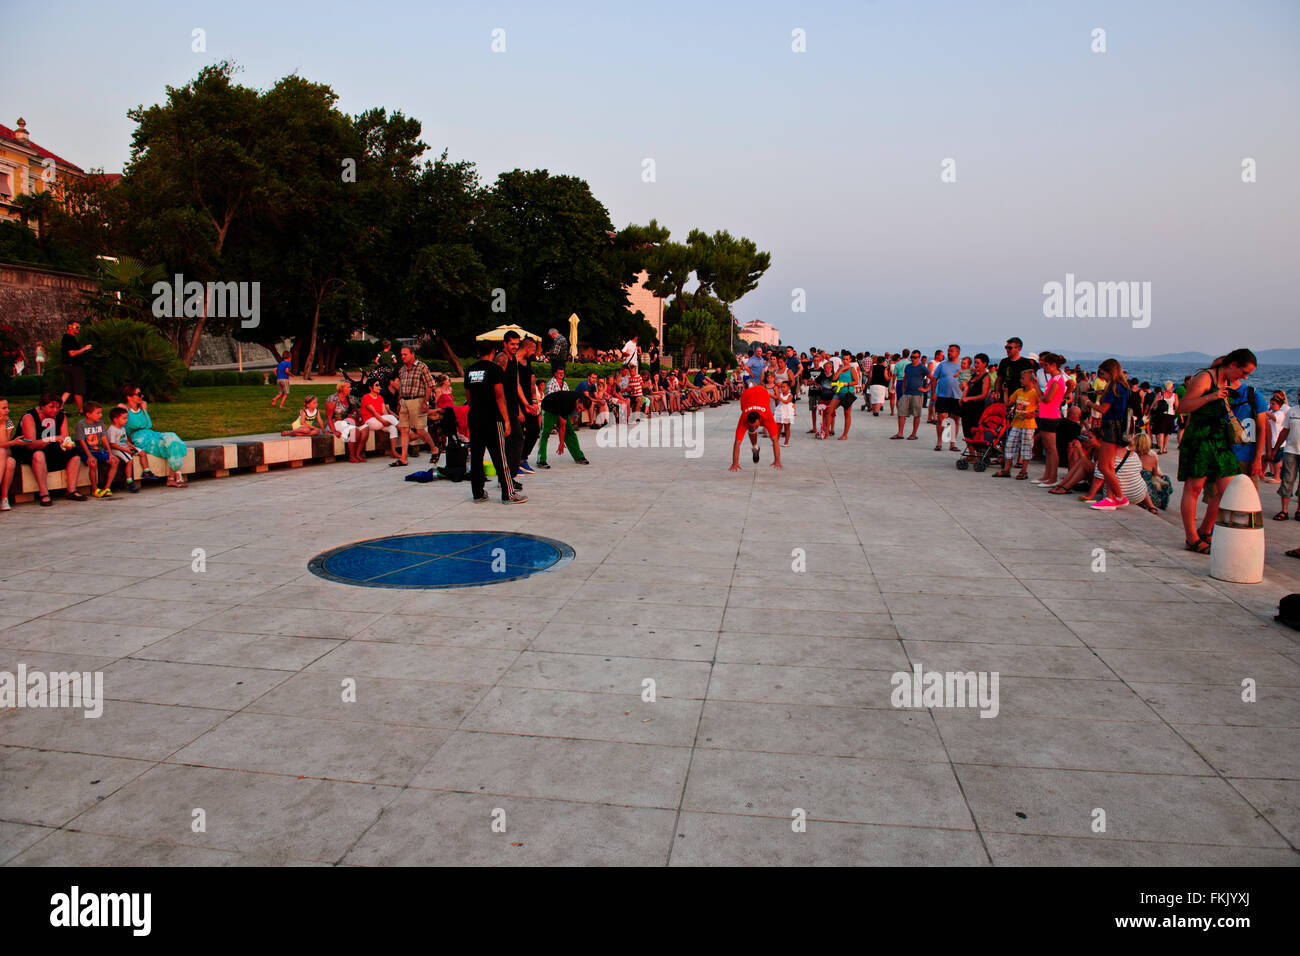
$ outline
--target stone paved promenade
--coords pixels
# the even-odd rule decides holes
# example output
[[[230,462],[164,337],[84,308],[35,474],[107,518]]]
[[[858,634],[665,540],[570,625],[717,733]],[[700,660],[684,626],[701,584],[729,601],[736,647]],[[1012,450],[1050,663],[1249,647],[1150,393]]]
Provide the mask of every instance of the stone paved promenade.
[[[599,449],[590,430],[580,434],[594,465],[578,469],[564,456],[526,483],[527,505],[470,504],[468,485],[405,483],[380,460],[195,482],[190,489],[17,509],[1,518],[0,670],[103,670],[107,704],[98,720],[64,708],[0,713],[0,863],[41,864],[1225,864],[1295,865],[1300,834],[1300,636],[1270,622],[1279,596],[1300,586],[1281,556],[1263,586],[1231,586],[1207,579],[1208,559],[1183,552],[1173,516],[1098,512],[1023,483],[958,470],[929,440],[888,442],[894,424],[858,413],[850,441],[812,442],[802,416],[783,473],[762,466],[727,473],[736,404],[706,414],[704,457],[688,460],[680,449]],[[523,530],[564,540],[577,551],[569,566],[518,583],[449,591],[384,591],[323,582],[305,569],[315,553],[361,538],[438,529]],[[999,713],[891,707],[891,674],[910,669],[999,672]],[[1266,523],[1271,556],[1300,542],[1300,526]],[[1257,682],[1258,702],[1241,701],[1243,678]],[[340,685],[355,678],[357,702],[343,703]],[[206,572],[191,570],[193,549],[206,549]],[[656,702],[641,700],[644,679],[656,681]],[[1096,547],[1106,549],[1106,572],[1092,571]],[[796,807],[807,813],[806,833],[791,827]],[[794,548],[806,552],[806,572],[792,570]],[[495,809],[505,810],[507,832],[492,831]]]

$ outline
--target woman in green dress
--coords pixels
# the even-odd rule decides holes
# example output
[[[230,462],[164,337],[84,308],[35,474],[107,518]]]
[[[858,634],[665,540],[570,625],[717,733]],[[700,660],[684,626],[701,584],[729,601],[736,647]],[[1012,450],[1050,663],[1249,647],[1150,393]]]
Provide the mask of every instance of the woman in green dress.
[[[129,438],[135,446],[148,454],[166,460],[168,468],[167,485],[171,487],[186,487],[187,483],[181,472],[188,448],[175,433],[162,433],[155,430],[140,388],[128,382],[122,390],[128,412],[126,430]],[[146,462],[145,478],[157,477],[148,471]]]
[[[1187,425],[1179,446],[1178,478],[1182,485],[1180,512],[1185,531],[1185,548],[1208,555],[1220,499],[1231,479],[1239,473],[1238,462],[1233,449],[1234,433],[1229,421],[1227,401],[1230,393],[1240,382],[1254,371],[1257,364],[1256,356],[1248,349],[1238,349],[1215,360],[1208,369],[1199,370],[1189,381],[1185,396],[1179,403],[1179,410],[1188,416]],[[1207,481],[1215,484],[1199,529],[1196,520],[1197,503]]]

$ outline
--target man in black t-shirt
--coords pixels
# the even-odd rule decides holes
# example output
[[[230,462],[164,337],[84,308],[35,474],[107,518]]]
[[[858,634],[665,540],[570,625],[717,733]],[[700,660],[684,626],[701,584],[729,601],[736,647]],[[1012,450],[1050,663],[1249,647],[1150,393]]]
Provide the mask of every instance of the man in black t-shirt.
[[[528,461],[536,444],[540,431],[540,404],[533,404],[534,390],[534,377],[530,361],[537,351],[537,342],[533,339],[529,338],[521,341],[519,351],[515,358],[519,368],[519,385],[524,401],[523,409],[524,413],[523,443],[520,455],[519,474],[536,474]]]
[[[998,367],[997,386],[1003,402],[1007,401],[1013,392],[1020,388],[1021,373],[1025,370],[1035,370],[1039,367],[1036,362],[1030,359],[1021,357],[1022,341],[1019,337],[1012,337],[1007,340],[1006,347],[1007,357],[1000,361]]]
[[[70,395],[74,398],[79,413],[83,412],[83,402],[85,390],[84,362],[82,355],[92,349],[92,345],[80,346],[76,337],[81,327],[77,320],[70,320],[67,325],[67,331],[61,341],[61,366],[65,384],[65,390],[62,394],[62,401],[66,404]]]
[[[507,407],[502,370],[491,360],[496,348],[490,341],[479,342],[479,360],[465,371],[465,386],[470,436],[470,476],[473,499],[476,503],[489,500],[485,490],[486,480],[483,458],[485,450],[490,456],[501,486],[503,503],[519,503],[528,499],[515,489],[506,463],[506,436],[513,430]]]

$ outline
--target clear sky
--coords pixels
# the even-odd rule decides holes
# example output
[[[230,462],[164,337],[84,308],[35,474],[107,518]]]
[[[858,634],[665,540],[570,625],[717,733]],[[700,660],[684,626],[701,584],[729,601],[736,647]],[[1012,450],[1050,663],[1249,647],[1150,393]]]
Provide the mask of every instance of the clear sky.
[[[22,114],[35,141],[82,167],[119,171],[130,150],[129,107],[163,101],[167,85],[183,85],[205,64],[231,58],[243,68],[238,81],[263,89],[291,71],[332,86],[349,114],[380,105],[421,119],[430,151],[476,162],[485,182],[511,167],[542,168],[584,177],[617,226],[656,218],[682,240],[692,227],[747,235],[772,254],[772,269],[737,307],[738,318],[769,320],[793,344],[893,350],[950,341],[986,345],[1018,333],[1030,347],[1143,354],[1295,346],[1300,275],[1300,2],[862,2],[555,2],[519,4],[412,2],[137,2],[128,7],[45,1],[34,8],[0,0],[0,9],[22,20],[0,59],[0,121],[11,127]],[[1125,318],[1044,318],[1042,286],[1068,274],[1080,280],[1151,282],[1151,324],[1137,329]],[[1255,159],[1257,182],[1242,183],[1242,160]],[[206,30],[206,52],[191,50],[194,28]],[[794,289],[806,291],[806,313],[791,311]],[[941,163],[954,159],[956,182],[941,182]],[[1092,52],[1094,28],[1105,29],[1105,53]],[[791,50],[795,29],[806,31],[806,53]],[[491,51],[496,28],[505,30],[505,53]],[[655,161],[655,182],[642,182],[646,158]]]

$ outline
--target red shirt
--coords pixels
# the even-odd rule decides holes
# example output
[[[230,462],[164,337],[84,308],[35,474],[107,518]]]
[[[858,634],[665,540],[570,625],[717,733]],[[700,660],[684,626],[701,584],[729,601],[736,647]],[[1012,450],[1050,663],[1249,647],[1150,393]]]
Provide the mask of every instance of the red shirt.
[[[382,396],[378,396],[371,393],[368,393],[362,397],[360,404],[361,408],[365,416],[365,421],[372,417],[379,419],[384,413],[384,404]]]
[[[742,406],[736,432],[736,439],[740,440],[748,431],[747,415],[751,412],[758,412],[762,417],[760,424],[765,428],[770,436],[775,436],[777,432],[777,426],[771,410],[771,396],[763,386],[757,384],[745,390],[741,397]]]

